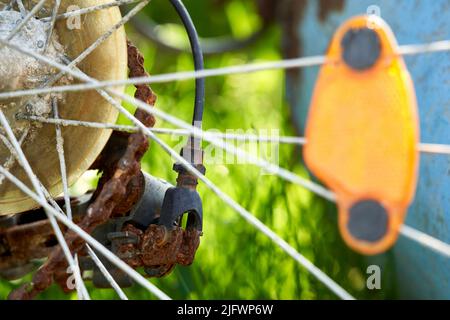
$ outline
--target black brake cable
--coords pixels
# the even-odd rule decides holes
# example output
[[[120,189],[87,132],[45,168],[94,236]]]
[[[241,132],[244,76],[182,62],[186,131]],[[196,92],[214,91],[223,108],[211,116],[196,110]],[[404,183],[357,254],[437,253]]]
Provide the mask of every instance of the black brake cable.
[[[201,199],[196,190],[198,182],[198,177],[191,173],[189,170],[179,163],[175,163],[173,169],[178,173],[177,182],[177,188],[169,190],[170,195],[166,194],[164,199],[163,208],[171,208],[178,207],[181,213],[175,220],[178,225],[181,225],[183,214],[187,210],[188,216],[186,224],[186,229],[190,229],[194,228],[201,232],[203,223],[202,204]],[[180,17],[188,35],[191,47],[194,63],[195,71],[199,71],[204,69],[204,65],[203,54],[198,34],[189,13],[181,0],[169,0]],[[201,139],[191,136],[188,140],[187,145],[181,150],[181,156],[203,175],[207,172],[203,164],[203,152],[201,144]],[[196,78],[195,83],[195,98],[192,125],[197,128],[201,129],[202,127],[205,97],[205,78]],[[174,222],[173,217],[169,219],[168,226]]]
[[[197,31],[189,13],[181,0],[169,0],[180,17],[188,35],[194,62],[195,71],[200,71],[204,69],[204,62],[202,49]],[[187,145],[182,149],[181,154],[183,157],[204,174],[206,169],[203,165],[203,152],[201,146],[201,139],[191,136],[188,141]],[[195,98],[192,125],[197,128],[201,129],[203,119],[205,96],[205,78],[197,78],[195,81]],[[186,169],[179,164],[174,164],[174,170],[178,172],[179,176],[186,173]]]
[[[198,34],[189,13],[184,5],[181,0],[169,0],[177,12],[180,17],[188,35],[191,47],[191,49],[194,61],[195,70],[199,71],[204,69],[203,53]],[[195,96],[194,111],[192,123],[195,127],[201,128],[203,117],[205,94],[205,78],[197,78],[196,81]]]
[[[203,49],[200,42],[200,38],[190,15],[188,11],[181,0],[170,0],[171,5],[172,5],[180,18],[184,26],[188,36],[193,57],[195,71],[200,71],[204,69]],[[197,78],[195,81],[195,97],[192,122],[192,125],[200,129],[202,128],[205,97],[205,78]],[[200,165],[202,168],[202,160],[201,139],[192,137],[188,141],[187,146],[183,148],[182,153],[183,157],[193,165]],[[176,164],[176,171],[182,170],[180,165]],[[126,13],[129,10],[124,9]],[[204,169],[200,170],[204,172]]]

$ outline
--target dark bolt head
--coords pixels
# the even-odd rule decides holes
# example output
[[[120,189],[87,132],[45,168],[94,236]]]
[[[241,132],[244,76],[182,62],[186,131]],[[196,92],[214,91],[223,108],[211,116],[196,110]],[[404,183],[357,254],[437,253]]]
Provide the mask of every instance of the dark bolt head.
[[[352,236],[357,239],[369,242],[376,242],[383,238],[387,232],[388,222],[388,216],[386,210],[379,202],[372,200],[363,200],[354,204],[349,211],[349,219],[347,225],[347,229]]]
[[[378,35],[374,30],[367,28],[361,28],[359,29],[350,29],[344,36],[341,43],[343,53],[342,57],[347,65],[356,70],[361,71],[371,68],[376,62],[380,56],[381,52],[381,43]]]

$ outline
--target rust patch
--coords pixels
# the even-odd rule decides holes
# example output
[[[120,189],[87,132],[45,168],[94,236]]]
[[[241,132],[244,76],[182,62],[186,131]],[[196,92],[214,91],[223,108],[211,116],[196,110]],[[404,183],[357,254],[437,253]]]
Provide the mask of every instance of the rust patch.
[[[140,160],[148,147],[148,139],[141,131],[133,134],[114,131],[102,152],[90,168],[102,171],[102,176],[94,193],[87,203],[77,199],[72,199],[74,215],[74,222],[84,230],[89,233],[112,218],[127,215],[143,195],[144,178],[140,166]],[[32,214],[35,219],[42,217],[36,222],[17,226],[4,220],[0,227],[0,270],[5,270],[12,274],[27,272],[30,259],[48,257],[47,262],[34,274],[32,282],[24,285],[10,294],[8,299],[31,299],[55,282],[66,292],[72,291],[66,286],[70,273],[66,272],[67,266],[63,253],[56,241],[51,226],[41,208]],[[177,225],[168,231],[165,226],[152,224],[146,230],[142,230],[131,224],[125,224],[121,231],[127,238],[132,237],[133,241],[116,242],[112,244],[118,256],[133,268],[144,267],[148,277],[161,277],[170,273],[177,264],[186,265],[192,264],[199,245],[202,232],[188,225],[184,229]],[[135,46],[128,42],[128,64],[130,71],[130,78],[148,76],[143,67],[144,59]],[[63,227],[66,241],[71,251],[83,256],[87,255],[83,241],[73,232]],[[137,85],[135,97],[151,105],[155,103],[156,98],[148,85]],[[184,171],[180,171],[176,186],[195,190],[198,182],[196,178]],[[138,109],[134,115],[147,126],[153,126],[155,121],[152,115]],[[197,165],[199,170],[204,171],[203,165]]]
[[[181,227],[176,227],[172,230],[167,230],[164,226],[158,225],[150,225],[145,232],[131,225],[124,226],[123,231],[135,234],[139,240],[134,244],[129,243],[121,246],[118,251],[120,257],[128,264],[134,268],[143,267],[150,268],[152,271],[151,277],[161,277],[168,274],[173,269],[176,264],[184,265],[186,266],[192,264],[198,247],[200,242],[201,231],[190,229],[183,230]]]
[[[123,149],[119,148],[112,158],[103,152],[100,158],[106,162],[96,161],[95,165],[99,165],[103,173],[103,177],[99,184],[94,200],[87,210],[86,214],[77,225],[87,233],[91,233],[98,226],[108,221],[115,212],[126,210],[128,206],[132,206],[138,197],[139,193],[137,186],[141,175],[141,168],[140,161],[149,146],[147,137],[141,131],[127,136],[112,136],[113,140],[121,141]],[[65,279],[69,276],[65,272],[67,265],[64,254],[60,246],[56,246],[50,253],[47,261],[35,274],[31,283],[24,285],[10,294],[9,299],[31,299],[49,287],[55,280],[65,288]],[[130,77],[148,76],[143,66],[144,58],[135,46],[128,42],[128,65],[130,72]],[[65,235],[65,240],[71,252],[76,253],[82,250],[85,242],[80,238],[76,232],[69,230]],[[147,85],[136,85],[136,98],[153,106],[157,98]],[[138,108],[134,116],[146,126],[151,127],[155,122],[154,116]],[[134,190],[131,201],[126,201],[129,190]]]
[[[18,225],[4,230],[0,229],[0,242],[2,245],[2,251],[0,255],[0,269],[4,270],[18,266],[21,266],[29,262],[30,260],[45,257],[52,250],[55,239],[53,232],[53,229],[47,219],[23,225]]]

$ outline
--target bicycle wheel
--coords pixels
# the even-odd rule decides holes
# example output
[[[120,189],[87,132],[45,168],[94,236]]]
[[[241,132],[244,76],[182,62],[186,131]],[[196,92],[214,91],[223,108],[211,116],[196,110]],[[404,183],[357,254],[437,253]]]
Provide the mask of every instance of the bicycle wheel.
[[[231,154],[247,156],[255,164],[334,203],[337,195],[325,187],[226,143],[230,136],[206,133],[201,128],[203,107],[204,77],[252,72],[270,69],[284,69],[323,65],[329,63],[324,56],[310,57],[202,71],[201,50],[189,17],[180,1],[172,1],[190,31],[197,71],[151,76],[146,75],[141,56],[132,44],[127,45],[122,27],[134,15],[147,5],[148,1],[80,1],[77,8],[68,9],[68,1],[56,1],[43,12],[45,0],[5,2],[0,14],[9,26],[0,40],[1,53],[10,60],[14,51],[36,68],[30,71],[19,64],[7,71],[0,95],[1,101],[15,102],[19,109],[11,108],[0,111],[2,141],[0,174],[4,177],[1,199],[5,199],[3,225],[15,225],[26,210],[41,206],[39,216],[46,215],[47,219],[36,220],[46,237],[53,233],[60,244],[43,253],[50,257],[35,276],[32,283],[13,293],[12,298],[31,298],[44,289],[55,279],[68,289],[66,265],[70,266],[75,278],[74,287],[82,299],[89,299],[80,270],[96,268],[103,275],[99,282],[115,288],[121,298],[126,298],[120,286],[132,279],[163,300],[170,298],[133,269],[144,266],[148,276],[167,275],[177,263],[187,265],[192,263],[202,230],[202,212],[201,201],[195,189],[199,180],[249,223],[270,239],[341,299],[354,299],[348,292],[205,176],[200,141],[205,140]],[[153,107],[155,99],[146,84],[191,79],[197,79],[196,99],[193,125]],[[148,139],[154,141],[176,160],[177,186],[173,187],[141,173],[139,162],[148,145]],[[68,186],[89,167],[102,168],[104,175],[96,192],[87,199],[71,201]],[[404,233],[424,246],[448,257],[450,252],[448,244],[404,226]],[[397,48],[401,55],[450,50],[448,41],[417,46]],[[174,133],[191,137],[180,155],[155,134]],[[176,126],[177,130],[152,129],[153,115]],[[74,37],[63,29],[68,27],[68,19],[83,17]],[[447,145],[421,145],[421,149],[439,153],[449,153]],[[278,142],[301,145],[308,143],[303,137],[280,137]],[[138,3],[121,20],[117,6],[134,2]],[[133,126],[121,126],[114,123],[119,112],[132,122]],[[137,85],[137,91],[134,98],[120,90],[127,84]],[[11,264],[8,270],[14,277],[25,271],[22,265]],[[119,101],[130,103],[138,108],[134,117]],[[235,139],[271,140],[253,136],[235,135]],[[24,83],[31,75],[38,74],[34,83]],[[127,62],[125,48],[128,52],[129,80],[125,75]],[[183,230],[182,217],[187,212],[189,217]],[[63,76],[59,82],[48,81],[54,76]],[[31,96],[38,101],[25,107]],[[154,208],[151,216],[141,208]],[[62,190],[64,199],[54,199]],[[36,30],[31,36],[22,30]],[[62,231],[55,219],[65,225]],[[28,131],[34,133],[32,140],[27,136]],[[115,132],[107,144],[112,128]],[[118,131],[129,132],[124,137]],[[92,136],[93,127],[98,134]]]

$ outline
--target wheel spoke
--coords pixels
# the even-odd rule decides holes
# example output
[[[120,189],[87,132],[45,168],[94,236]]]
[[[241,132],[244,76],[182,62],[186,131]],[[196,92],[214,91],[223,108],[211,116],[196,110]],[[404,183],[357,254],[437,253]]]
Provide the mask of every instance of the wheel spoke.
[[[68,183],[67,178],[67,168],[65,159],[64,148],[64,140],[62,136],[61,126],[56,124],[55,128],[56,138],[56,148],[58,155],[60,167],[61,176],[63,188],[64,199],[66,212],[65,212],[69,219],[72,219],[72,214],[70,198]],[[53,113],[55,118],[58,119],[59,117],[58,103],[56,98],[53,98],[52,103]]]
[[[108,123],[103,123],[64,119],[55,119],[36,116],[20,115],[16,115],[17,119],[48,124],[67,126],[75,126],[99,129],[109,129],[126,132],[136,132],[141,130],[135,126],[125,125],[120,125]],[[307,143],[306,138],[298,136],[282,136],[272,137],[263,135],[259,136],[254,134],[233,134],[221,132],[214,132],[202,131],[202,138],[206,136],[228,140],[252,142],[263,142],[298,145],[304,145]],[[423,153],[446,154],[450,154],[450,145],[440,144],[420,143],[418,146],[418,150]],[[165,134],[185,136],[189,136],[193,133],[189,130],[181,129],[149,128],[150,131],[159,134]]]
[[[73,220],[72,214],[70,198],[69,189],[67,178],[67,169],[64,153],[64,140],[62,136],[61,127],[58,123],[55,127],[56,135],[56,147],[58,154],[60,165],[61,176],[63,187],[63,191],[66,211],[65,213],[70,220]],[[104,266],[93,250],[87,245],[88,253],[91,258],[105,277],[112,287],[117,293],[121,299],[126,300],[127,298],[123,291],[122,291],[109,272]],[[59,115],[57,99],[55,97],[52,102],[53,112],[55,119],[59,119]],[[75,253],[75,259],[77,267],[79,266],[77,256]]]
[[[41,201],[46,201],[41,185],[28,162],[19,143],[16,138],[8,122],[2,111],[0,109],[0,122],[3,127],[10,142],[14,149],[14,156],[17,156],[17,160],[25,171]],[[78,269],[68,247],[61,230],[54,217],[45,210],[45,211],[59,243],[63,251],[67,261],[71,269],[74,274],[77,285],[77,288],[83,288],[84,284]],[[87,292],[78,292],[79,298],[88,298]],[[3,172],[4,176],[5,172]]]
[[[289,255],[312,274],[315,278],[321,282],[339,297],[345,300],[353,300],[354,298],[345,290],[321,270],[278,235],[252,214],[226,194],[211,181],[202,174],[174,150],[153,134],[151,131],[146,132],[149,137],[163,148],[168,154],[174,158],[195,176],[199,179],[226,204],[239,214],[250,224],[269,238],[275,244]]]
[[[139,101],[134,98],[111,89],[106,89],[109,93],[122,99],[136,106],[179,127],[190,131],[193,136],[201,137],[202,132],[201,130],[186,123],[181,120],[167,114],[158,109],[152,107],[141,101]],[[18,51],[32,56],[54,67],[64,71],[81,80],[95,84],[99,82],[89,77],[81,72],[68,69],[63,65],[48,59],[45,57],[23,48],[20,48],[12,44],[6,43],[11,47]],[[103,97],[137,125],[139,127],[149,135],[154,136],[145,126],[136,119],[124,108],[115,101],[106,91],[98,90],[98,91]],[[335,201],[335,195],[329,191],[317,185],[320,189],[319,194],[332,201]],[[219,147],[222,145],[226,145],[223,141],[209,138],[205,138],[208,142],[215,144]],[[303,183],[304,181],[311,182],[295,175],[291,178],[294,178],[292,182],[297,181],[296,177],[301,179],[296,182]],[[232,148],[228,148],[227,152],[236,152],[234,147]],[[287,171],[288,175],[294,175],[289,171]],[[274,164],[269,164],[272,168],[273,170]],[[265,163],[263,167],[267,169]],[[4,42],[1,38],[0,43]],[[277,173],[282,172],[279,169]],[[263,159],[262,162],[266,162]],[[322,195],[322,189],[324,193]]]
[[[150,0],[144,0],[138,4],[131,10],[117,23],[113,26],[106,32],[97,39],[86,49],[77,57],[68,64],[67,67],[71,68],[76,66],[103,43],[117,30],[130,20],[134,16],[138,13],[148,4]],[[59,73],[48,80],[43,84],[43,87],[47,87],[53,84],[57,81],[64,76],[65,72],[61,70]]]
[[[223,145],[223,149],[238,156],[243,156],[247,157],[256,164],[261,166],[281,177],[289,181],[302,186],[311,191],[329,200],[335,200],[335,195],[318,184],[312,182],[276,165],[255,157],[238,149],[233,146],[231,147],[222,140],[205,137],[205,140],[219,147]],[[112,89],[107,89],[108,92],[156,116],[184,129],[191,130],[194,137],[201,138],[202,134],[202,130],[192,126],[179,119],[152,107],[141,101]],[[78,70],[73,70],[44,56],[30,50],[23,48],[17,46],[0,39],[0,43],[6,44],[15,50],[31,56],[39,60],[63,71],[83,81],[94,83],[98,83],[98,81],[90,77]],[[124,115],[134,118],[133,122],[142,129],[148,130],[141,122],[136,119],[122,106],[104,90],[97,90],[109,103],[120,111]]]
[[[425,247],[434,251],[450,259],[450,244],[446,243],[427,234],[404,224],[400,230],[400,233],[405,237],[418,243]]]
[[[304,179],[294,175],[290,172],[265,161],[261,159],[258,159],[239,149],[234,147],[227,147],[227,144],[223,140],[212,138],[207,136],[203,136],[203,139],[225,150],[226,151],[235,155],[243,155],[253,160],[255,164],[265,169],[274,173],[283,178],[285,173],[288,177],[285,180],[293,182],[298,181],[298,185],[303,185],[303,181],[297,179]],[[202,131],[195,127],[188,124],[165,113],[131,97],[124,97],[123,94],[110,90],[112,94],[124,99],[138,107],[157,116],[163,115],[162,118],[170,123],[189,131],[194,136],[200,137]],[[432,239],[439,240],[428,235],[428,238],[410,237],[409,238],[442,254],[448,257],[450,250],[450,244],[445,244],[448,246],[437,246],[433,243],[427,240]],[[321,190],[313,190],[305,187],[321,196],[333,202],[336,202],[336,196],[331,191],[324,189],[327,193],[323,194]],[[149,131],[144,131],[152,140],[154,135]],[[280,171],[284,174],[280,175]],[[315,188],[315,184],[311,186]],[[273,170],[275,170],[280,170],[277,172]]]
[[[450,145],[442,144],[431,144],[421,143],[419,146],[419,150],[424,153],[439,154],[446,154],[450,155]]]
[[[31,18],[33,18],[36,14],[43,6],[47,0],[40,0],[33,8],[22,20],[8,35],[6,39],[8,41],[12,40],[13,39],[15,35],[17,35],[28,22]]]
[[[64,126],[68,126],[83,127],[99,129],[112,129],[117,131],[130,132],[137,132],[141,130],[135,126],[122,125],[84,121],[62,119],[48,118],[36,116],[20,115],[16,117],[21,120],[26,120],[34,122],[57,125]],[[253,134],[234,134],[218,132],[212,132],[202,131],[203,136],[210,136],[227,140],[255,142],[265,142],[287,144],[304,145],[306,142],[305,138],[301,137],[287,136],[282,136],[272,137],[264,135],[260,136]],[[166,134],[184,136],[189,136],[192,134],[188,130],[178,129],[156,128],[149,128],[150,131],[159,134]]]
[[[2,9],[2,11],[6,11],[10,10],[16,1],[17,0],[12,0],[8,3],[10,4],[3,4],[4,6]]]
[[[244,74],[270,70],[287,69],[300,68],[318,66],[328,62],[324,56],[313,56],[269,62],[245,64],[227,67],[197,71],[185,71],[156,75],[148,77],[131,78],[124,80],[117,80],[97,81],[94,83],[88,83],[59,86],[48,88],[22,90],[0,93],[0,99],[5,99],[40,94],[55,92],[82,91],[130,85],[164,83],[202,78],[240,74]],[[400,46],[399,51],[407,55],[450,51],[450,40],[412,46]]]
[[[130,4],[138,2],[145,1],[146,0],[117,0],[119,1],[114,1],[107,3],[93,6],[67,12],[56,16],[56,20],[60,20],[65,19],[72,17],[84,15],[93,12],[119,6]],[[49,21],[53,18],[51,17],[41,18],[42,21]]]
[[[91,52],[96,48],[112,34],[116,30],[126,23],[129,19],[146,5],[149,1],[144,1],[138,5],[125,17],[117,24],[101,37],[95,41],[93,45],[91,46],[80,56],[75,61],[71,62],[71,66],[73,67],[80,62]],[[65,164],[63,143],[60,126],[58,124],[56,128],[57,142],[57,148],[60,161],[61,170],[61,174],[63,182],[65,203],[68,216],[71,218],[71,209],[67,181],[66,165]],[[89,297],[83,283],[81,286],[78,282],[82,281],[80,275],[76,276],[77,285],[77,289],[80,293],[78,295],[82,298],[88,299]],[[104,273],[106,269],[98,264],[99,260],[93,252],[90,253],[91,257],[98,266],[100,270]],[[55,118],[58,119],[58,111],[56,101],[54,99],[53,104]],[[75,276],[80,269],[74,266],[70,269],[74,270]],[[118,291],[119,297],[124,298],[124,293]],[[118,287],[116,283],[110,283],[117,290]],[[55,201],[51,201],[56,208],[59,208]],[[108,279],[112,278],[110,274],[105,274]],[[49,197],[48,191],[45,190]],[[40,187],[44,187],[41,184]]]
[[[165,300],[170,300],[170,297],[155,286],[136,271],[129,266],[99,242],[87,233],[63,214],[59,212],[26,186],[26,185],[2,167],[0,165],[0,174],[5,175],[7,179],[17,186],[21,190],[31,198],[37,202],[46,210],[50,213],[52,217],[57,219],[79,235],[84,240],[92,246],[96,250],[115,265],[130,276],[134,280],[160,299]]]
[[[12,152],[3,165],[7,171],[11,170],[14,165],[16,162],[16,157],[15,157]],[[7,138],[7,137],[2,134],[0,134],[0,138],[5,145],[6,145],[8,149],[13,150],[13,149]],[[21,146],[28,135],[29,131],[28,127],[22,135],[18,141],[20,146]],[[3,175],[0,175],[0,184],[1,186],[5,178]]]
[[[94,262],[96,264],[103,275],[108,282],[122,300],[128,300],[128,299],[126,295],[114,279],[110,273],[106,268],[98,257],[92,249],[87,243],[86,245],[89,255]]]
[[[218,195],[229,205],[256,227],[266,226],[237,203],[225,194],[208,179],[194,168],[183,158],[176,152],[162,142],[137,119],[131,114],[104,90],[97,90],[100,94],[145,133],[160,145],[191,172],[201,180]],[[341,298],[348,299],[352,298],[346,291],[341,288],[331,279],[319,269],[313,265],[304,257],[282,239],[266,227],[265,234],[270,238],[297,261],[301,264]],[[62,65],[32,51],[9,44],[13,48],[23,53],[28,54],[43,62],[47,63],[84,81],[91,82],[98,82],[79,71],[72,70],[66,66]],[[325,197],[334,197],[334,195],[322,187],[298,176],[286,170],[279,168],[291,178],[294,177],[293,181],[314,189],[322,193],[321,195]],[[148,105],[135,99],[108,88],[108,92],[136,105],[136,106],[147,110],[151,110],[153,114],[158,116],[155,111],[158,109],[153,109]],[[184,122],[162,112],[158,112],[171,123],[177,125],[185,126]],[[193,127],[194,137],[201,130],[195,127],[186,124],[189,130]],[[221,145],[226,145],[222,140],[218,141],[213,139],[208,139],[209,142]],[[273,164],[263,161],[266,165],[273,166]],[[0,43],[5,41],[0,39]]]
[[[52,37],[55,25],[57,15],[61,4],[61,0],[54,0],[55,2],[54,9],[53,7],[52,14],[49,26],[49,31],[48,29],[47,35],[44,52],[45,53],[51,41],[51,37]]]
[[[126,300],[122,298],[125,297],[126,299],[126,296],[112,277],[110,273],[106,270],[104,266],[99,259],[94,251],[90,252],[89,249],[92,249],[86,244],[87,250],[88,248],[88,253],[91,258],[105,277],[110,283],[112,287],[117,293],[121,299]],[[56,210],[61,214],[64,215],[65,213],[58,204],[52,197],[49,192],[45,189],[45,187],[41,185],[42,188],[45,196],[47,200],[53,207]],[[77,254],[75,254],[75,257],[77,257]],[[73,220],[69,218],[71,221]],[[77,262],[77,266],[79,265]],[[119,288],[120,290],[116,289]]]
[[[23,18],[24,17],[26,16],[27,11],[22,1],[23,0],[17,0],[14,2],[16,2],[20,12],[21,12]]]
[[[58,15],[60,0],[56,0],[51,16],[40,20],[50,23],[46,44],[50,43],[54,25],[56,20],[89,13],[95,11],[131,3],[140,2],[104,34],[98,38],[83,52],[65,66],[43,55],[13,44],[10,41],[36,13],[44,5],[45,0],[39,1],[28,14],[21,0],[16,0],[23,17],[22,21],[10,32],[6,39],[0,39],[0,47],[7,46],[47,64],[59,69],[58,73],[45,82],[40,88],[0,93],[0,99],[6,99],[48,93],[90,90],[94,89],[123,115],[135,124],[130,126],[63,119],[59,118],[58,105],[55,98],[52,104],[55,118],[20,115],[20,119],[55,125],[56,141],[64,193],[66,216],[34,174],[21,148],[25,135],[18,141],[1,109],[0,120],[6,135],[0,134],[0,138],[12,153],[0,169],[0,185],[5,177],[43,207],[54,230],[56,236],[75,275],[77,291],[80,298],[89,300],[89,295],[83,282],[78,265],[78,256],[72,257],[69,249],[55,218],[62,222],[113,263],[159,298],[171,299],[71,221],[72,217],[61,126],[82,126],[97,129],[109,129],[132,132],[140,131],[159,145],[170,155],[200,180],[224,202],[300,264],[340,298],[353,300],[352,296],[283,239],[225,193],[164,142],[154,134],[174,134],[201,138],[231,154],[249,159],[251,163],[277,175],[281,178],[301,186],[332,202],[336,202],[336,195],[331,191],[290,171],[254,156],[226,142],[230,140],[269,142],[303,145],[307,142],[304,137],[262,137],[255,135],[246,135],[219,133],[208,133],[175,117],[134,98],[111,89],[120,85],[161,83],[226,75],[257,72],[267,70],[299,68],[317,66],[327,63],[324,56],[316,56],[262,63],[248,64],[208,70],[171,73],[154,76],[115,81],[99,81],[86,75],[75,67],[116,31],[147,5],[150,0],[119,0]],[[399,232],[404,236],[446,257],[450,257],[450,245],[404,224]],[[113,95],[174,125],[180,129],[150,129],[146,127],[114,99]],[[426,44],[401,46],[397,50],[399,55],[413,55],[446,51],[450,51],[450,41],[439,41]],[[122,300],[128,298],[88,244],[87,252]],[[16,160],[22,165],[33,186],[34,192],[9,172]],[[450,145],[419,143],[418,150],[425,153],[450,154]],[[66,73],[86,83],[53,87],[48,87],[55,83]],[[12,2],[2,9],[7,10]]]

